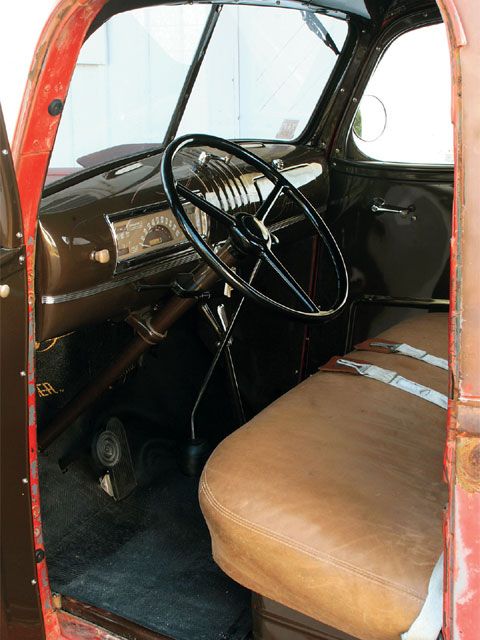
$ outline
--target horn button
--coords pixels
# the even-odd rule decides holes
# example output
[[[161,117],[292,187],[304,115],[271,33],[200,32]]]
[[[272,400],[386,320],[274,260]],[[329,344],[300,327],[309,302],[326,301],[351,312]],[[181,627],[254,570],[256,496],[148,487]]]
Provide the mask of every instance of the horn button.
[[[236,225],[233,231],[232,235],[238,246],[245,251],[267,247],[271,244],[271,238],[269,230],[263,222],[251,214],[241,213],[236,216]]]

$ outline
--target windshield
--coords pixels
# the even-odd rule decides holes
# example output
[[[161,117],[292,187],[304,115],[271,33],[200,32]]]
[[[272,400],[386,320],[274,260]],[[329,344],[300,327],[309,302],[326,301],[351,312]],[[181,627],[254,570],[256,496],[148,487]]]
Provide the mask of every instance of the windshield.
[[[326,85],[347,36],[347,24],[341,20],[291,9],[250,6],[193,4],[150,7],[121,13],[111,18],[86,41],[80,54],[64,110],[51,160],[47,181],[51,182],[79,170],[163,145],[176,135],[189,132],[214,134],[230,139],[248,138],[287,141],[297,138],[305,127]]]

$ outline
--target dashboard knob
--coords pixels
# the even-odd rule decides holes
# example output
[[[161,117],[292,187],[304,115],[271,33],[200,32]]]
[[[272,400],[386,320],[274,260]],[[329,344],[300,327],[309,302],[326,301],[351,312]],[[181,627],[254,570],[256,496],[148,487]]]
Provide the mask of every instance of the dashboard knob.
[[[108,249],[103,249],[96,251],[92,251],[90,255],[90,259],[97,262],[101,264],[105,264],[109,262],[110,260],[110,253]]]

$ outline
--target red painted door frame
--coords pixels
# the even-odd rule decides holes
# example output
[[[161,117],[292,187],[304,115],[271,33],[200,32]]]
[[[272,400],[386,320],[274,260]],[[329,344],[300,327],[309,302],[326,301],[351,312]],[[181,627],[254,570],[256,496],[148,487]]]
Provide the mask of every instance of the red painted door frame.
[[[450,358],[451,382],[445,467],[445,474],[449,487],[449,503],[445,521],[446,577],[444,606],[445,612],[445,634],[448,640],[473,640],[480,637],[480,282],[480,157],[478,153],[480,141],[480,13],[477,2],[469,0],[437,0],[449,34],[452,71],[452,119],[455,125],[455,181],[451,260]]]
[[[478,280],[480,271],[480,145],[480,12],[476,3],[471,0],[437,0],[449,32],[452,66],[453,88],[452,114],[455,126],[455,189],[452,244],[450,335],[451,383],[445,468],[450,497],[445,523],[446,574],[445,589],[445,633],[447,640],[478,640],[480,624],[480,289]],[[47,107],[54,99],[64,101],[83,40],[90,25],[107,0],[60,0],[42,33],[31,69],[13,145],[13,149],[22,208],[27,257],[29,313],[34,316],[34,254],[37,213],[44,181],[60,118],[50,114]],[[38,563],[38,583],[48,640],[62,637],[58,617],[52,606],[46,562]],[[43,547],[39,505],[38,474],[34,470],[30,479],[35,548]],[[32,390],[30,397],[29,445],[31,469],[36,469],[36,443],[35,394]],[[30,356],[29,389],[35,389],[34,359]],[[29,343],[32,357],[35,336],[31,333]]]

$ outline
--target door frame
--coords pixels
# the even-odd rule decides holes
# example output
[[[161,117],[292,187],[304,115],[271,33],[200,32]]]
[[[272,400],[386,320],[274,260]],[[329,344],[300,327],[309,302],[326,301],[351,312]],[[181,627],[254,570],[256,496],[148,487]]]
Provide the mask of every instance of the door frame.
[[[468,107],[480,103],[479,61],[480,57],[480,13],[472,0],[436,0],[448,30],[451,57],[453,85],[452,115],[455,127],[455,176],[451,268],[450,344],[450,365],[451,377],[445,469],[445,476],[449,486],[449,503],[445,521],[445,617],[444,630],[447,640],[474,640],[479,627],[480,573],[471,559],[480,556],[480,485],[478,478],[480,451],[480,311],[478,287],[480,268],[480,217],[476,210],[480,201],[480,164],[475,154],[480,128],[480,110]],[[29,315],[34,318],[34,257],[37,216],[44,181],[59,122],[59,117],[82,43],[90,25],[107,0],[60,0],[42,33],[30,73],[13,145],[25,233]],[[40,522],[35,411],[29,411],[28,430],[32,515],[36,549],[43,550],[42,530]],[[47,638],[61,638],[58,616],[53,608],[45,559],[37,563],[38,581]],[[28,370],[29,406],[35,407],[34,328],[30,322]]]
[[[29,640],[40,640],[43,636],[43,623],[37,586],[36,559],[32,518],[32,506],[29,488],[28,419],[30,408],[28,404],[27,360],[29,327],[27,309],[25,253],[20,205],[12,158],[2,112],[0,107],[0,213],[2,220],[0,227],[0,280],[2,289],[0,301],[0,376],[1,386],[0,409],[0,517],[0,565],[1,571],[0,594],[0,628],[2,637]]]

